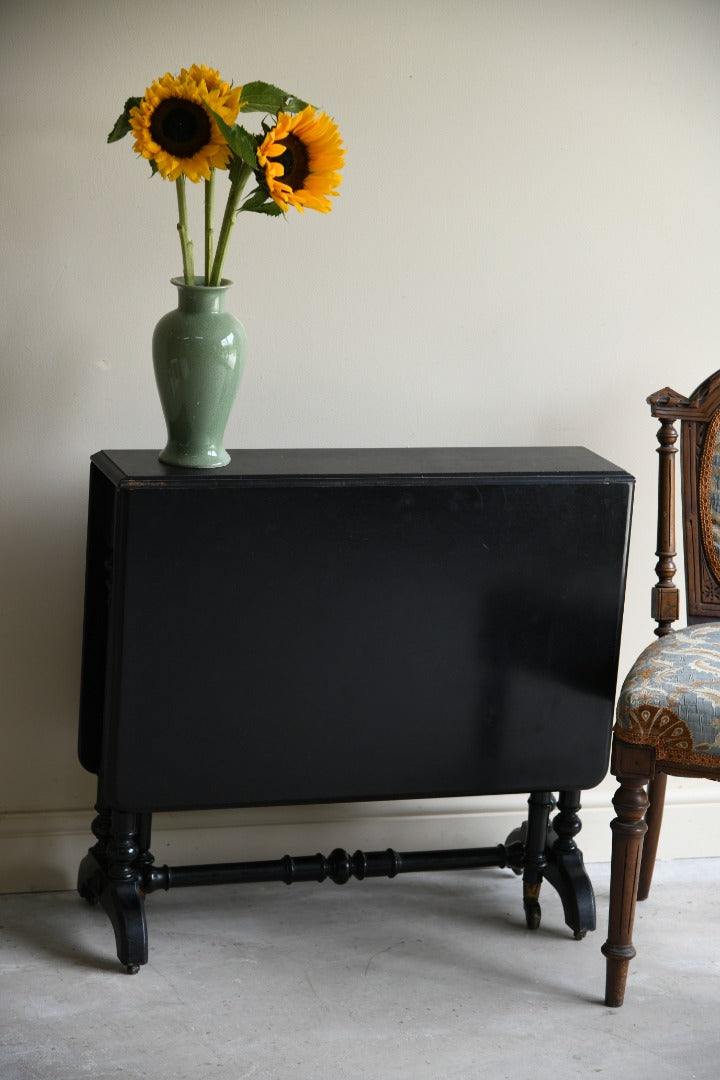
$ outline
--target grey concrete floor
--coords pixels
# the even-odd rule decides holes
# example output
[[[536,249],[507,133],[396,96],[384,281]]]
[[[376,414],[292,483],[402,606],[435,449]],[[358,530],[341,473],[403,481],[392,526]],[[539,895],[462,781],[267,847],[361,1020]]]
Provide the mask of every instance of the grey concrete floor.
[[[598,930],[577,943],[564,925],[558,896],[545,884],[542,927],[533,933],[524,928],[519,879],[505,870],[450,872],[347,884],[230,886],[179,890],[147,898],[151,962],[136,976],[126,975],[116,962],[111,928],[103,912],[68,892],[0,896],[0,1077],[4,1080],[77,1080],[81,1077],[171,1080],[281,1080],[360,1080],[475,1080],[535,1080],[606,1076],[618,1080],[687,1080],[720,1077],[720,860],[686,860],[658,864],[653,895],[639,907],[634,936],[639,955],[632,964],[625,1007],[614,1011],[603,1006],[604,961],[599,951],[605,935],[609,873],[607,865],[590,866],[598,902]]]

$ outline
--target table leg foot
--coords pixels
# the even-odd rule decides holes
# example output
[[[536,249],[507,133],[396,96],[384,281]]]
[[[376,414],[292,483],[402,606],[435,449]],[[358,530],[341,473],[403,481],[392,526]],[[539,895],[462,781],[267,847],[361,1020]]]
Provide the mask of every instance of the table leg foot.
[[[142,893],[138,882],[118,882],[107,880],[100,897],[100,903],[110,919],[114,932],[118,959],[129,974],[137,973],[140,966],[146,964],[148,959],[148,947],[147,928]]]
[[[593,887],[584,865],[582,854],[573,840],[582,827],[578,813],[580,806],[580,791],[564,791],[559,793],[558,812],[553,821],[554,840],[548,848],[548,861],[544,876],[558,893],[562,903],[566,923],[572,931],[576,940],[582,940],[587,931],[596,929],[596,908]]]
[[[114,931],[118,959],[128,973],[135,974],[148,958],[147,929],[140,866],[152,863],[152,857],[144,845],[138,845],[138,823],[135,815],[130,813],[102,810],[93,822],[92,828],[97,841],[80,863],[77,886],[80,896],[91,904],[100,904],[108,916]]]
[[[596,929],[596,909],[594,891],[589,877],[585,868],[581,852],[577,849],[572,853],[557,852],[554,848],[550,848],[548,865],[545,871],[545,878],[558,892],[563,908],[565,922],[572,931],[575,940],[583,940],[587,931]]]

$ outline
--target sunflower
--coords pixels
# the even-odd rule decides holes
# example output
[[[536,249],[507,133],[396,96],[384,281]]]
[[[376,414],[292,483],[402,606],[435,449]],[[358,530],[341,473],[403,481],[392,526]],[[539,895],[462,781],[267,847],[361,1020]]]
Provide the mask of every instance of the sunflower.
[[[130,111],[130,127],[135,137],[134,150],[143,157],[151,161],[165,179],[175,180],[182,174],[194,182],[210,178],[212,168],[227,168],[231,153],[215,122],[205,106],[215,111],[229,124],[234,123],[240,108],[241,87],[231,88],[214,69],[194,65],[188,70],[183,68],[179,77],[167,73],[148,88],[139,104]]]
[[[268,190],[273,200],[285,212],[291,204],[301,212],[307,207],[325,213],[332,209],[328,196],[336,196],[341,179],[338,170],[343,166],[345,153],[338,128],[332,119],[324,113],[318,113],[311,105],[295,115],[279,112],[276,126],[267,133],[257,152],[258,161],[263,169]]]

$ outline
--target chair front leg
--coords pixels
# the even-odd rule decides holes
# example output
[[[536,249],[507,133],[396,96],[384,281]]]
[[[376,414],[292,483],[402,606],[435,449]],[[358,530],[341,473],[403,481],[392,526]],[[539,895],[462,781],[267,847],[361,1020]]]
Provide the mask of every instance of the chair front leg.
[[[649,807],[646,815],[647,831],[644,841],[638,893],[638,900],[645,900],[649,896],[657,853],[663,815],[667,782],[667,774],[659,771],[648,788]]]
[[[623,1004],[629,962],[637,954],[632,942],[632,935],[644,836],[647,828],[644,818],[648,804],[645,787],[654,774],[654,753],[652,748],[625,744],[615,738],[613,754],[613,771],[620,784],[612,803],[618,815],[611,824],[613,837],[612,852],[608,938],[601,949],[607,960],[605,1005],[617,1008]]]

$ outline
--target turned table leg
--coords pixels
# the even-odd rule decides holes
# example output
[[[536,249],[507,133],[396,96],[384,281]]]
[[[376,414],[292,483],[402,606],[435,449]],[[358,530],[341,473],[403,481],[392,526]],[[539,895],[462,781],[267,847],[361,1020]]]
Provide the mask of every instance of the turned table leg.
[[[140,875],[136,864],[140,853],[137,834],[137,819],[135,814],[121,811],[112,811],[110,833],[106,847],[106,872],[99,900],[110,919],[114,930],[118,957],[128,973],[135,974],[148,959],[147,931]]]
[[[528,929],[536,929],[540,926],[541,912],[539,897],[545,869],[547,865],[547,856],[546,852],[549,814],[554,805],[552,793],[548,791],[532,792],[527,803],[529,808],[523,863],[523,899],[526,921]]]
[[[110,833],[111,821],[111,811],[98,803],[95,808],[97,812],[91,826],[91,830],[96,839],[96,843],[90,848],[80,865],[78,875],[77,888],[80,895],[90,904],[97,904],[102,890],[107,846]]]
[[[553,821],[553,830],[557,838],[548,852],[548,865],[544,874],[545,878],[557,891],[561,899],[566,924],[571,928],[576,940],[582,940],[588,931],[596,928],[596,909],[593,887],[584,865],[583,856],[575,841],[576,836],[582,827],[579,815],[581,791],[577,790],[567,790],[559,792],[558,803],[558,812]]]

